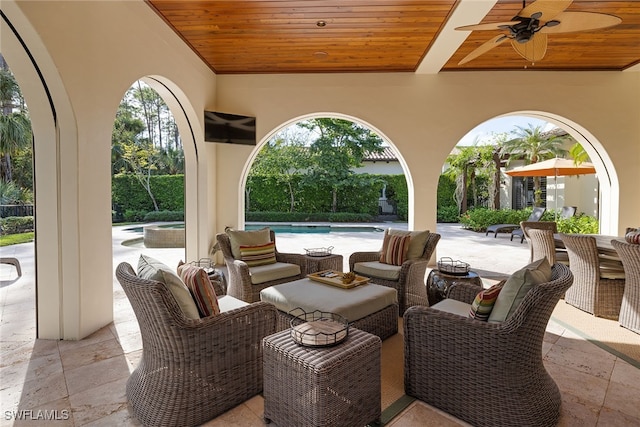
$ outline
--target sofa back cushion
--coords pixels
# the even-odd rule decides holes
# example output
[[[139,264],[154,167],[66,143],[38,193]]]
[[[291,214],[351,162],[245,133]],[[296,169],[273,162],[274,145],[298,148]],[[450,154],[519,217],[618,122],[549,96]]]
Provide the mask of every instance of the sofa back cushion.
[[[383,246],[379,262],[386,264],[399,266],[405,261],[407,252],[410,244],[411,236],[409,235],[394,235],[386,234],[384,237]]]
[[[410,231],[394,229],[389,228],[385,231],[385,235],[407,235],[411,237],[407,251],[406,255],[406,259],[411,260],[417,259],[421,257],[424,251],[430,232],[429,230],[421,231]]]
[[[275,246],[275,242],[269,242],[265,244],[255,245],[240,245],[241,260],[245,262],[250,267],[251,267],[276,263]]]
[[[234,259],[241,260],[242,256],[240,246],[250,246],[263,245],[271,242],[271,236],[269,227],[265,227],[258,230],[239,230],[227,229],[226,232],[229,237],[232,252]]]
[[[200,317],[197,307],[188,288],[177,275],[165,264],[158,260],[148,256],[141,254],[138,263],[137,274],[139,278],[147,280],[154,280],[165,284],[176,300],[186,317],[192,319],[199,319]]]
[[[217,297],[214,286],[204,268],[180,261],[177,270],[179,276],[189,290],[202,318],[214,315],[219,314],[220,310]]]
[[[505,283],[496,300],[488,320],[490,322],[502,322],[509,318],[516,310],[526,294],[533,286],[550,281],[551,277],[551,267],[546,257],[535,261],[512,274]]]
[[[498,296],[505,282],[501,282],[487,289],[484,289],[477,294],[470,307],[469,317],[478,320],[487,321],[492,311]]]

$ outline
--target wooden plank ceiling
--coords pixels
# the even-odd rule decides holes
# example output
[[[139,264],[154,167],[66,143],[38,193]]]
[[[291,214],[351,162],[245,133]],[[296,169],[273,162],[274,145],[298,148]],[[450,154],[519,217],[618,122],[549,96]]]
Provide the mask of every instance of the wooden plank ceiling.
[[[441,47],[453,30],[445,25],[451,16],[462,12],[472,1],[446,0],[307,0],[289,1],[269,0],[235,1],[145,0],[202,59],[216,74],[267,73],[385,72],[416,72],[424,61],[431,61],[429,53],[440,36]],[[498,31],[474,31],[460,44],[453,44],[442,63],[428,64],[440,71],[483,70],[622,70],[640,63],[640,0],[615,1],[574,0],[567,10],[597,12],[615,15],[622,19],[622,24],[606,29],[566,34],[550,34],[547,52],[542,60],[534,64],[529,63],[515,52],[509,43],[504,43],[485,54],[461,66],[457,63],[475,48],[502,32]],[[460,25],[509,21],[522,9],[523,0],[498,0],[486,16],[474,17]]]

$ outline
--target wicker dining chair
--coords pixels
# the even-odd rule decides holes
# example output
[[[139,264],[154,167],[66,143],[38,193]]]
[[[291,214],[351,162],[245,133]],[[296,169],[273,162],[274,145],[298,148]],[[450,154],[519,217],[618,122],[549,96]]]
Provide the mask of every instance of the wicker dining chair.
[[[474,426],[554,426],[559,418],[562,399],[558,387],[545,368],[542,357],[543,339],[548,321],[560,297],[572,283],[572,274],[567,266],[557,263],[552,266],[551,281],[531,287],[515,311],[504,322],[492,323],[439,310],[432,307],[411,307],[404,314],[404,377],[405,393],[440,409]],[[468,296],[462,302],[471,303],[477,293],[477,288],[464,292],[453,292],[458,288],[475,288],[468,283],[458,283],[448,297]]]
[[[595,316],[614,320],[618,320],[625,286],[624,271],[618,270],[608,270],[601,267],[601,260],[599,256],[595,238],[587,235],[578,235],[562,234],[561,237],[568,252],[570,268],[574,276],[574,283],[565,295],[565,302]]]
[[[404,261],[400,267],[399,275],[397,280],[392,280],[372,274],[371,270],[367,271],[366,275],[370,277],[372,283],[389,287],[396,289],[397,293],[400,317],[401,317],[407,308],[416,305],[421,305],[428,306],[429,304],[425,280],[426,269],[439,240],[441,236],[436,233],[429,233],[421,255],[416,259],[409,259]],[[381,252],[355,252],[350,255],[349,262],[350,271],[354,271],[357,273],[366,274],[358,270],[357,263],[376,263],[380,260]]]
[[[618,253],[622,261],[624,268],[626,280],[620,311],[619,321],[620,325],[636,333],[640,334],[640,245],[625,242],[616,240],[612,240],[612,244]]]
[[[156,281],[139,278],[128,263],[120,263],[116,270],[116,276],[130,301],[139,325],[143,344],[141,361],[127,381],[126,395],[135,416],[143,425],[166,426],[191,426],[203,424],[261,392],[263,384],[262,338],[276,332],[277,309],[272,305],[262,302],[251,304],[202,319],[187,319],[167,285]]]
[[[552,221],[521,221],[520,225],[523,235],[529,244],[530,252],[530,262],[543,257],[545,255],[551,264],[555,263],[557,260],[568,266],[568,256],[565,249],[560,251],[554,246],[553,236],[557,231],[557,223]],[[545,230],[551,231],[551,242],[545,239],[544,247],[538,246],[543,242],[537,241],[536,252],[543,251],[539,254],[534,252],[534,247],[528,232],[530,229]],[[553,252],[553,257],[551,256],[551,252]]]
[[[271,286],[300,279],[304,277],[306,266],[304,254],[287,253],[279,252],[276,247],[275,252],[276,262],[281,263],[295,265],[300,267],[294,275],[288,275],[269,280],[259,283],[255,283],[252,279],[253,271],[264,267],[265,266],[253,267],[249,267],[246,262],[235,258],[233,254],[230,238],[227,233],[220,233],[216,236],[219,247],[222,252],[228,272],[227,294],[246,302],[250,303],[260,301],[260,291]],[[275,243],[276,239],[274,230],[269,230],[271,241]],[[266,266],[268,269],[272,266]]]

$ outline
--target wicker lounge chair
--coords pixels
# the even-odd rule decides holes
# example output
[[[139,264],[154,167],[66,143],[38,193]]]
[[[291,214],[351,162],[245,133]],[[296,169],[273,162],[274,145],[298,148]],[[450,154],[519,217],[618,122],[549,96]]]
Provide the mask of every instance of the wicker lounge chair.
[[[560,216],[560,219],[567,219],[575,216],[578,207],[572,206],[563,206]],[[525,237],[526,237],[524,232],[522,228],[522,222],[520,229],[513,230],[511,234],[510,240],[512,241],[514,237],[519,236],[522,244]],[[553,232],[557,234],[557,229]],[[534,222],[543,222],[541,221],[531,221]]]
[[[360,271],[356,263],[368,263],[369,265],[376,264],[380,260],[381,252],[356,252],[352,253],[349,259],[349,264],[350,270],[371,277],[372,283],[389,287],[396,289],[398,293],[399,314],[402,316],[405,310],[409,307],[416,305],[429,305],[425,282],[425,276],[427,267],[432,255],[441,236],[436,233],[429,233],[424,248],[420,257],[416,259],[409,259],[403,262],[399,270],[399,275],[397,280],[392,280],[376,275],[372,268],[366,271]],[[385,268],[381,268],[381,272],[389,270]]]
[[[544,367],[542,357],[542,345],[547,323],[561,295],[571,285],[572,275],[568,267],[561,264],[553,264],[551,281],[537,285],[530,289],[513,314],[502,323],[490,323],[428,307],[413,307],[407,310],[404,317],[405,358],[404,365],[406,394],[417,398],[475,426],[555,426],[560,414],[561,395],[556,384]],[[462,283],[452,287],[449,296],[470,303],[477,292],[477,287]]]
[[[621,263],[599,257],[595,238],[587,235],[576,235],[562,234],[562,239],[568,252],[570,268],[574,275],[574,283],[565,295],[565,302],[570,304],[597,317],[618,320],[625,286],[625,275]]]
[[[221,414],[262,391],[263,377],[262,338],[276,332],[277,309],[272,305],[260,302],[201,319],[190,319],[186,317],[167,286],[159,282],[139,278],[129,264],[121,263],[116,270],[116,275],[133,307],[140,329],[143,344],[142,357],[139,365],[131,375],[127,383],[126,394],[136,418],[144,425],[188,426],[199,425]]]
[[[485,235],[491,232],[494,233],[494,239],[499,232],[512,232],[511,241],[513,238],[513,231],[519,229],[519,224],[495,224],[487,227]],[[527,221],[539,221],[542,217],[546,209],[542,207],[535,207],[532,212]]]
[[[306,263],[304,254],[282,253],[275,250],[276,262],[282,264],[290,264],[299,266],[299,269],[291,275],[287,274],[273,279],[257,283],[253,279],[254,273],[258,267],[249,267],[246,262],[235,258],[233,254],[229,235],[226,233],[221,233],[217,235],[217,240],[225,261],[228,271],[227,294],[246,302],[250,303],[260,301],[260,291],[270,286],[300,279],[306,274]],[[275,233],[270,229],[271,241],[275,243]]]
[[[614,240],[612,240],[612,244],[618,253],[622,261],[624,268],[626,281],[620,311],[619,321],[620,325],[636,333],[640,334],[640,245]]]

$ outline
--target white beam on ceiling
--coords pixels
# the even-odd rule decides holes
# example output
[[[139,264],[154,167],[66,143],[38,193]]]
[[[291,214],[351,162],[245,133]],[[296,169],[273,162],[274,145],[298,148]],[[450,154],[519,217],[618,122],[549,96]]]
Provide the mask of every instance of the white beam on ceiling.
[[[460,26],[480,23],[497,2],[497,0],[460,0],[456,6],[452,14],[435,41],[416,70],[416,74],[437,74],[455,52],[466,39],[471,32],[465,31],[456,31],[455,28]]]

